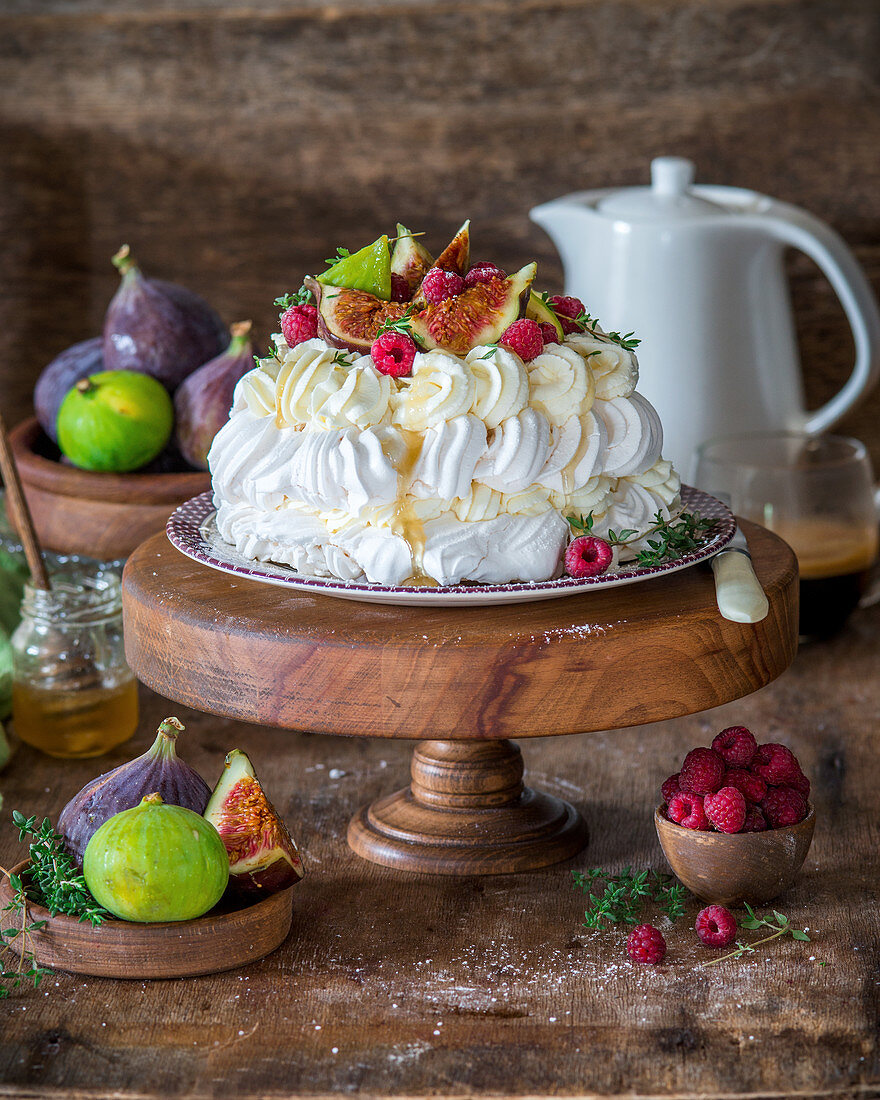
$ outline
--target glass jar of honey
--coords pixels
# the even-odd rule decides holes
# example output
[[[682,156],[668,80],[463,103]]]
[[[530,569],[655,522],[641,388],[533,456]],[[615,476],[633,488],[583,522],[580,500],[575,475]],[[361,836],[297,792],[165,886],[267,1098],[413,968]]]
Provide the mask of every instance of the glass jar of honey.
[[[25,584],[21,621],[12,636],[13,660],[12,708],[15,731],[21,740],[52,756],[71,758],[97,756],[128,740],[135,732],[138,719],[137,683],[126,662],[123,647],[121,585],[118,574],[80,562],[51,574],[51,591]]]

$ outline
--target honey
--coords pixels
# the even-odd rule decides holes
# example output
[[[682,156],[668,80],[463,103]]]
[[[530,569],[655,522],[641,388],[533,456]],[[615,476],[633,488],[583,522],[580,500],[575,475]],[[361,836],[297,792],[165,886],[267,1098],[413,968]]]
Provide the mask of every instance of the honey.
[[[138,720],[138,696],[136,679],[130,677],[117,685],[109,687],[64,689],[40,687],[32,683],[14,682],[12,701],[16,734],[25,742],[51,756],[70,758],[82,758],[100,755],[129,739],[135,731]]]
[[[78,563],[74,568],[52,574],[50,590],[25,584],[22,618],[11,639],[13,654],[12,712],[15,729],[21,740],[52,756],[73,758],[99,755],[129,739],[136,730],[138,715],[137,684],[125,660],[122,631],[121,586],[117,574]]]

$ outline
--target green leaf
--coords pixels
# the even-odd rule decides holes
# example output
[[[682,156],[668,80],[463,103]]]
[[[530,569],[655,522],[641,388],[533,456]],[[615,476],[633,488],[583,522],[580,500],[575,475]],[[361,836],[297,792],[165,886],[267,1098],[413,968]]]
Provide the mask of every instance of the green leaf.
[[[793,939],[800,941],[810,942],[810,937],[802,931],[798,930],[792,930],[791,935]]]

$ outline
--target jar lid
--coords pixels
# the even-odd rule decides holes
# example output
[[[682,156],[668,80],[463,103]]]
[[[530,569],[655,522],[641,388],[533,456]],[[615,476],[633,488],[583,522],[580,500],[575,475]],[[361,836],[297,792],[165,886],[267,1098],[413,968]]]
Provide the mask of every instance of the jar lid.
[[[615,219],[630,221],[679,221],[731,213],[726,207],[698,196],[691,189],[695,175],[695,164],[686,158],[665,156],[653,159],[651,163],[651,187],[622,188],[600,200],[596,208],[602,214]]]

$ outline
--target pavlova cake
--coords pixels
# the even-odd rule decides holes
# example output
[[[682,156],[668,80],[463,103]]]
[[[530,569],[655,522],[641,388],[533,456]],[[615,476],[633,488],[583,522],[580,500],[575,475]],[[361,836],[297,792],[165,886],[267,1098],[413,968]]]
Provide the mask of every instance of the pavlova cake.
[[[534,263],[509,276],[491,262],[470,263],[467,222],[436,260],[405,227],[352,255],[341,249],[325,272],[278,301],[283,312],[273,351],[238,383],[229,420],[215,438],[209,457],[220,535],[248,559],[288,564],[302,574],[392,585],[526,582],[612,570],[647,546],[653,531],[681,511],[679,476],[662,455],[662,429],[656,410],[637,391],[636,339],[604,332],[577,299],[536,294]]]

